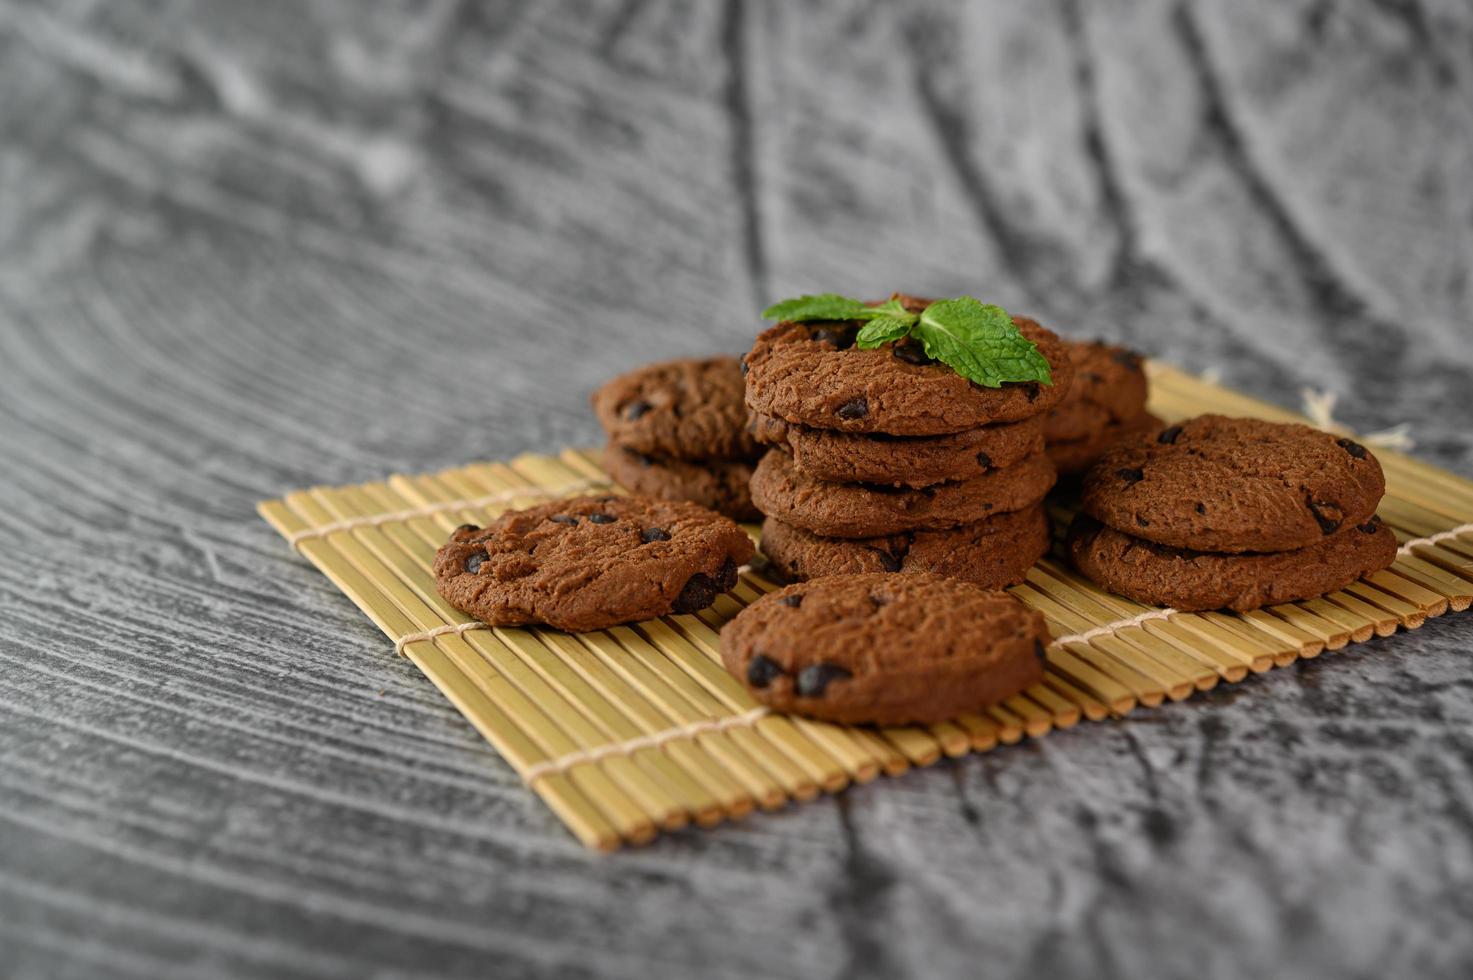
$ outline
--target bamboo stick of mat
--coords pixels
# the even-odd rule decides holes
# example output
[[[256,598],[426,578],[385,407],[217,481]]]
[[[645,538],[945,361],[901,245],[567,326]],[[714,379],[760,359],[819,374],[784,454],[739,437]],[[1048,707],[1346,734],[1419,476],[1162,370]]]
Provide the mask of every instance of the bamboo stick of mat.
[[[488,629],[448,606],[434,589],[431,566],[436,549],[459,522],[486,523],[505,509],[581,492],[617,493],[591,451],[571,450],[345,487],[318,487],[259,505],[262,516],[369,616],[443,693],[586,846],[604,851],[693,824],[705,827],[918,766],[1150,706],[1402,629],[1473,604],[1473,530],[1454,531],[1473,521],[1473,483],[1397,453],[1378,451],[1389,485],[1380,515],[1406,547],[1393,566],[1325,597],[1243,613],[1158,611],[1104,591],[1053,557],[1042,559],[1012,593],[1044,614],[1055,634],[1042,683],[998,705],[939,725],[879,729],[841,726],[764,713],[720,664],[718,629],[746,605],[777,586],[755,569],[744,570],[736,589],[703,612],[574,636],[547,629]],[[1152,409],[1170,420],[1208,411],[1297,421],[1293,414],[1152,361]],[[1054,505],[1056,522],[1072,517],[1067,504]]]

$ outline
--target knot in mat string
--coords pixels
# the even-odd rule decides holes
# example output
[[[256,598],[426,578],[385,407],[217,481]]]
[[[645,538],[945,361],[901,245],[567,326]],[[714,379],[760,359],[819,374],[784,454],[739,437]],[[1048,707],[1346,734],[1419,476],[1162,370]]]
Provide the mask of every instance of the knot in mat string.
[[[1338,400],[1338,393],[1306,387],[1301,389],[1302,413],[1318,428],[1347,436],[1354,435],[1349,429],[1333,420],[1333,412]],[[1414,448],[1415,442],[1410,433],[1410,424],[1403,423],[1387,429],[1357,436],[1360,441],[1373,448],[1381,448],[1405,452]]]
[[[514,488],[478,497],[435,502],[399,511],[375,515],[350,518],[300,530],[287,536],[288,544],[297,549],[301,542],[345,530],[404,521],[456,510],[481,508],[509,502],[521,498],[557,498],[582,490],[613,487],[609,480],[586,478],[552,488],[532,486]]]
[[[1397,555],[1402,556],[1411,554],[1413,549],[1419,546],[1431,546],[1445,540],[1452,539],[1466,533],[1473,532],[1473,521],[1429,536],[1409,540],[1398,548]]]

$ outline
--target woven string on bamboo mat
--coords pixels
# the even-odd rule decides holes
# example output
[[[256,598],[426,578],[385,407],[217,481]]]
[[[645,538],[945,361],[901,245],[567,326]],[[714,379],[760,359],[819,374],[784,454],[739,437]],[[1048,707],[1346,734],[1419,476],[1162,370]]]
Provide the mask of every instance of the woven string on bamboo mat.
[[[732,615],[776,585],[745,568],[734,591],[705,611],[576,635],[541,628],[489,628],[452,609],[435,591],[431,567],[436,549],[461,522],[484,524],[505,509],[588,492],[618,492],[590,452],[567,450],[374,483],[304,490],[260,505],[261,515],[342,590],[445,695],[585,845],[605,851],[693,823],[705,827],[916,767],[1172,701],[1354,643],[1419,627],[1427,617],[1466,609],[1473,600],[1473,483],[1398,453],[1378,450],[1389,486],[1379,514],[1395,531],[1402,546],[1394,565],[1325,597],[1242,613],[1184,613],[1145,606],[1101,590],[1052,557],[1041,560],[1011,592],[1046,616],[1054,636],[1043,681],[994,707],[938,725],[887,728],[841,726],[767,712],[720,666],[718,631]],[[1293,414],[1152,361],[1152,410],[1169,421],[1207,412],[1299,421]],[[1053,516],[1061,527],[1071,514],[1059,503]]]

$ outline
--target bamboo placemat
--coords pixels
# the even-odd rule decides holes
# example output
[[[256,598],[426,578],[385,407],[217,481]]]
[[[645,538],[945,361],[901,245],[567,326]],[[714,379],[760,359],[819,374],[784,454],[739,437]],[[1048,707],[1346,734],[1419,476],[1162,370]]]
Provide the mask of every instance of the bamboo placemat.
[[[1473,593],[1473,483],[1395,452],[1378,451],[1389,487],[1379,513],[1404,546],[1394,566],[1326,597],[1243,613],[1179,613],[1147,607],[1099,589],[1051,557],[1039,562],[1013,594],[1044,613],[1055,636],[1043,682],[993,708],[932,726],[893,728],[846,727],[765,712],[719,664],[718,630],[739,609],[775,586],[755,571],[745,570],[735,591],[710,609],[584,635],[541,629],[489,629],[451,608],[435,591],[430,567],[437,548],[460,523],[485,524],[506,508],[612,487],[592,452],[569,450],[354,486],[318,487],[259,504],[259,513],[370,617],[486,738],[585,845],[605,851],[693,823],[706,827],[765,810],[954,757],[1174,700],[1354,643],[1420,626],[1427,617],[1468,608]],[[1152,410],[1169,421],[1209,411],[1289,421],[1299,416],[1152,361]]]

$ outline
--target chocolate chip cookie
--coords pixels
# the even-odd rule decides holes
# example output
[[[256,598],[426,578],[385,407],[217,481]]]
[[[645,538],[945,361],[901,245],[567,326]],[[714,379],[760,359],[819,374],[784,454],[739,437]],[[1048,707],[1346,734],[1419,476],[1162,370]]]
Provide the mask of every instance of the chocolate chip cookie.
[[[691,503],[610,496],[563,500],[504,514],[484,529],[467,524],[455,530],[433,563],[437,590],[452,606],[493,626],[515,626],[539,623],[570,631],[587,631],[672,613],[689,613],[705,608],[735,584],[739,566],[751,559],[755,550],[750,538],[733,521]]]
[[[783,588],[756,601],[721,629],[721,649],[724,665],[763,704],[778,711],[793,712],[842,723],[906,724],[939,722],[993,705],[1041,680],[1048,633],[1043,616],[1006,593],[986,590],[966,582],[923,573],[895,575],[881,573],[833,576]]]
[[[911,531],[944,529],[975,523],[993,514],[1018,510],[1036,504],[1055,483],[1055,469],[1044,453],[1036,453],[1007,468],[989,471],[971,479],[916,489],[819,481],[797,470],[788,454],[776,449],[766,454],[756,467],[751,484],[752,500],[762,513],[826,537],[867,538]]]
[[[1175,547],[1217,552],[1278,551],[1307,547],[1343,529],[1368,522],[1386,489],[1380,465],[1367,449],[1350,439],[1301,425],[1204,415],[1125,442],[1107,451],[1083,479],[1082,509],[1101,522],[1136,537]]]
[[[605,449],[602,457],[603,467],[619,485],[637,494],[668,500],[687,500],[740,521],[759,521],[762,516],[751,502],[749,485],[754,464],[738,460],[694,462],[672,459],[659,459],[610,444]]]
[[[824,538],[770,517],[763,523],[761,546],[775,572],[787,582],[832,575],[871,572],[928,572],[967,581],[984,588],[999,589],[1023,581],[1029,569],[1050,547],[1049,521],[1041,504],[1013,512],[999,514],[977,523],[947,530],[913,532],[866,539]]]
[[[780,323],[760,334],[744,361],[747,369],[746,402],[754,412],[814,428],[908,436],[940,435],[960,432],[992,423],[1017,421],[1048,410],[1063,400],[1075,372],[1059,337],[1027,317],[1014,317],[1014,322],[1050,364],[1052,383],[1007,383],[997,388],[980,387],[942,363],[931,361],[912,338],[868,350],[853,346],[860,324],[854,321]],[[910,310],[921,311],[928,301],[899,296]]]
[[[1374,517],[1297,549],[1273,552],[1224,554],[1169,547],[1126,535],[1081,513],[1069,529],[1067,546],[1073,562],[1084,574],[1108,590],[1151,605],[1168,606],[1184,611],[1223,608],[1244,611],[1267,605],[1314,597],[1340,588],[1395,561],[1397,544],[1392,531]]]
[[[1036,416],[1014,423],[990,425],[954,434],[925,437],[900,437],[809,428],[764,415],[753,415],[750,428],[757,442],[786,448],[799,470],[821,481],[852,482],[918,487],[979,476],[986,471],[1010,466],[1043,448],[1043,416]]]
[[[1136,418],[1144,412],[1148,394],[1148,386],[1141,355],[1126,348],[1097,341],[1065,341],[1064,345],[1075,370],[1073,383],[1061,403],[1047,413],[1044,429],[1045,440],[1052,443],[1093,438],[1106,428]]]
[[[1149,413],[1143,413],[1135,417],[1116,423],[1107,423],[1092,436],[1075,440],[1047,442],[1046,451],[1062,478],[1075,476],[1087,470],[1108,450],[1122,441],[1147,433],[1155,433],[1166,427],[1161,419]]]
[[[689,460],[726,459],[754,459],[761,451],[746,428],[747,414],[743,403],[744,381],[737,357],[683,359],[648,365],[611,379],[593,394],[592,403],[601,424],[614,444],[648,455]]]

